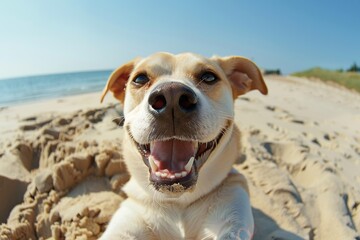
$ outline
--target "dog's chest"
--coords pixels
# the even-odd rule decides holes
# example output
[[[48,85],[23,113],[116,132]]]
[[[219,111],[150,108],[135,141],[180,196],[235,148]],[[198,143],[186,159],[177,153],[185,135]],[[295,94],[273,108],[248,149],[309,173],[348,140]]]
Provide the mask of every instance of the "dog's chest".
[[[151,219],[151,225],[154,226],[156,234],[159,239],[196,239],[199,234],[199,230],[202,229],[205,219],[206,211],[205,207],[200,207],[194,208],[192,207],[188,208],[168,207],[152,213],[158,217]],[[160,228],[156,229],[156,226],[163,226]]]

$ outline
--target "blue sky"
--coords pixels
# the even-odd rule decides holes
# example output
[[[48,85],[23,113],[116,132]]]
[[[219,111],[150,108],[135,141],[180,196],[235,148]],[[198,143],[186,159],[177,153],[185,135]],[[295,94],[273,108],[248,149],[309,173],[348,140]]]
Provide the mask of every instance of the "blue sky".
[[[320,66],[332,69],[347,68],[355,61],[360,65],[360,1],[356,0],[333,1],[317,0],[307,0],[299,1],[291,0],[257,1],[225,0],[227,1],[204,0],[161,1],[157,0],[145,1],[135,0],[127,1],[63,0],[59,1],[37,0],[6,0],[0,2],[0,79],[11,77],[41,74],[104,69],[112,69],[137,56],[145,56],[158,51],[166,51],[176,53],[187,51],[195,52],[206,56],[219,55],[241,55],[252,59],[262,68],[280,68],[285,74],[315,66]]]

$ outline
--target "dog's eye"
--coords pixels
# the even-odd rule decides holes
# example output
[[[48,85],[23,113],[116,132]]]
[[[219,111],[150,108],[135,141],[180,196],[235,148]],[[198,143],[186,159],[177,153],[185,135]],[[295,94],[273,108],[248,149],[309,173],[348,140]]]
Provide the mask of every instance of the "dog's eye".
[[[201,81],[206,83],[209,84],[214,84],[218,79],[216,75],[214,73],[210,72],[206,72],[202,74],[200,78]]]
[[[148,76],[144,74],[140,74],[133,79],[133,83],[137,85],[142,85],[146,84],[149,80]]]

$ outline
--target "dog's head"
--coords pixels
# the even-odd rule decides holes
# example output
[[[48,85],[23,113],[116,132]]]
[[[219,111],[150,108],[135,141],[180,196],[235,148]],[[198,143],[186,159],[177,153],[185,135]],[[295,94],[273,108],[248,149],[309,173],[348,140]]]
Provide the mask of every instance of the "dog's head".
[[[227,57],[223,58],[215,57],[209,59],[190,53],[175,55],[167,53],[158,53],[143,59],[136,59],[118,68],[112,73],[102,94],[102,100],[108,91],[113,92],[114,96],[123,103],[125,120],[124,127],[128,143],[124,147],[129,154],[125,155],[125,160],[131,175],[140,182],[148,186],[150,182],[155,189],[164,193],[181,193],[194,187],[203,167],[215,155],[216,149],[226,147],[226,143],[222,138],[232,130],[234,113],[233,102],[235,98],[251,90],[258,89],[262,94],[267,94],[267,89],[260,72],[256,65],[249,60],[241,57]]]

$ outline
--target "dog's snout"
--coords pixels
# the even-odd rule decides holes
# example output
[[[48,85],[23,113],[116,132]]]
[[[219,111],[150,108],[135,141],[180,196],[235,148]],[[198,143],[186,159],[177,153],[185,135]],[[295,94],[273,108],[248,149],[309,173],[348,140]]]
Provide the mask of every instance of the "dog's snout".
[[[153,110],[158,114],[165,114],[171,110],[172,110],[176,113],[180,113],[182,114],[191,112],[195,110],[198,104],[198,98],[195,92],[189,87],[181,83],[172,82],[170,83],[164,83],[156,87],[151,93],[148,99],[149,107]]]

